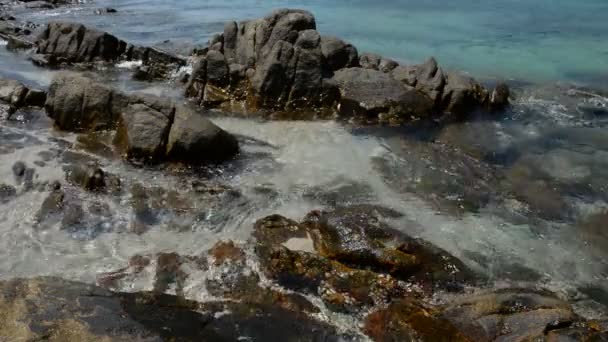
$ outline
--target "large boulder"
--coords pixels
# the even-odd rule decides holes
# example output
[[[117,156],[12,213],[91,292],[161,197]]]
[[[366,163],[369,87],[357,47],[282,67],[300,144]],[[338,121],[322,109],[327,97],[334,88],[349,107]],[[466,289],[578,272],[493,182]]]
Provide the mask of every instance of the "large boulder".
[[[476,83],[466,83],[455,75],[450,85],[448,77],[433,57],[420,65],[400,66],[398,62],[375,54],[366,53],[359,56],[355,47],[335,37],[318,35],[314,17],[308,11],[284,9],[272,12],[268,17],[239,23],[229,22],[225,24],[223,33],[214,36],[207,47],[197,52],[198,59],[194,64],[194,69],[185,94],[204,106],[222,106],[226,108],[242,107],[247,111],[266,109],[307,113],[336,114],[336,103],[338,113],[349,117],[358,116],[379,119],[384,122],[397,123],[425,118],[445,111],[460,112],[476,109],[467,103],[472,102],[475,106],[496,110],[502,109],[508,100],[508,87],[502,85],[496,88],[489,104],[484,95],[485,89]]]
[[[81,75],[68,72],[59,72],[52,81],[45,106],[48,114],[54,120],[57,127],[63,130],[75,132],[90,132],[117,128],[114,142],[122,153],[129,159],[136,159],[148,162],[159,162],[167,159],[184,162],[199,163],[205,161],[220,161],[231,158],[238,152],[238,143],[236,139],[188,107],[176,105],[167,99],[147,94],[123,94]]]
[[[58,22],[51,22],[37,40],[38,53],[53,55],[60,61],[69,62],[91,62],[96,60],[111,61],[117,60],[126,50],[127,44],[123,41],[108,33],[85,27],[84,25],[76,23]]]
[[[118,115],[116,108],[123,104],[117,101],[118,97],[112,89],[79,74],[68,72],[60,72],[54,78],[49,88],[45,106],[47,113],[55,122],[56,126],[62,130],[80,132],[94,130],[102,130],[114,128]]]
[[[239,149],[236,138],[220,128],[204,117],[199,113],[185,106],[177,106],[174,121],[169,134],[166,150],[167,158],[173,160],[194,163],[198,163],[212,161],[221,161],[231,158],[238,153]]]
[[[377,70],[361,68],[349,68],[336,71],[333,78],[338,84],[341,95],[339,111],[342,115],[350,117],[355,116],[376,117],[380,114],[393,114],[405,119],[416,118],[422,118],[430,115],[433,108],[431,101],[422,93],[394,79],[389,74]]]
[[[148,161],[156,161],[163,157],[171,123],[173,117],[152,108],[143,104],[134,104],[128,106],[121,114],[115,142],[123,149],[128,158],[141,159]]]

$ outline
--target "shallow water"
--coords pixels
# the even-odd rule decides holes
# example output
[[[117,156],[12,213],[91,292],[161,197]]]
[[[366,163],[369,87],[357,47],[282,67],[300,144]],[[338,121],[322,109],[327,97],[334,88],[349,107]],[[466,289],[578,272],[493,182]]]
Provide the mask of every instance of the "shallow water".
[[[222,28],[224,20],[257,17],[276,7],[305,7],[317,14],[320,30],[350,39],[361,48],[404,60],[418,61],[431,54],[438,55],[442,64],[483,77],[515,78],[525,83],[516,87],[514,106],[504,117],[418,131],[355,127],[339,122],[267,121],[213,115],[214,123],[239,136],[244,152],[236,161],[211,172],[176,171],[169,169],[143,169],[112,158],[99,158],[103,169],[121,177],[124,192],[116,196],[90,195],[73,186],[66,188],[70,196],[86,208],[107,201],[111,218],[81,224],[75,229],[63,229],[60,221],[41,228],[33,220],[48,191],[26,191],[15,180],[10,167],[19,159],[31,166],[43,159],[40,152],[58,152],[37,169],[38,183],[64,179],[62,154],[77,137],[54,132],[44,114],[23,115],[22,120],[3,122],[0,127],[3,148],[0,154],[0,175],[3,183],[17,186],[18,197],[0,206],[0,278],[49,274],[92,282],[98,273],[122,268],[133,255],[164,251],[197,254],[221,239],[248,240],[255,220],[275,212],[298,220],[312,209],[337,205],[369,203],[390,207],[404,214],[404,218],[393,220],[394,227],[428,240],[456,256],[497,283],[529,282],[548,287],[584,304],[591,316],[597,314],[586,293],[604,304],[608,286],[608,235],[604,227],[584,225],[591,216],[608,210],[608,114],[608,99],[602,89],[582,88],[579,84],[598,85],[608,69],[601,11],[607,9],[605,2],[588,0],[576,3],[576,15],[570,15],[574,2],[542,0],[531,4],[523,1],[495,4],[461,1],[459,6],[416,1],[393,5],[356,1],[327,5],[322,2],[271,1],[251,2],[103,1],[103,5],[118,8],[118,15],[95,16],[90,8],[102,6],[101,2],[82,8],[59,9],[30,15],[32,20],[72,19],[98,26],[131,41],[150,44],[168,39],[201,42]],[[0,75],[18,79],[34,86],[47,87],[54,72],[33,67],[22,54],[13,54],[0,45]],[[143,91],[182,100],[180,91],[170,83],[154,84],[130,81],[128,65],[103,71],[99,78],[125,91]],[[130,227],[136,216],[131,188],[138,183],[150,189],[161,188],[160,207],[142,234],[135,234]],[[237,193],[206,197],[193,190],[192,183],[201,178],[228,185]],[[178,192],[177,204],[168,205],[171,189]]]

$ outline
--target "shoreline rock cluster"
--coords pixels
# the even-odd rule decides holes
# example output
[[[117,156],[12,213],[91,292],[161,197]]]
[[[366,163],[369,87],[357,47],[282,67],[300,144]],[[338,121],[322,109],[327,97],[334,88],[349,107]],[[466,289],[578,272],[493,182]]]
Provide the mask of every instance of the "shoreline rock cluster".
[[[442,251],[433,250],[401,234],[378,229],[376,215],[344,208],[331,212],[312,212],[301,223],[274,214],[255,223],[253,240],[244,245],[229,241],[219,242],[209,250],[194,256],[166,253],[133,256],[125,268],[98,275],[98,287],[54,278],[17,279],[0,282],[0,316],[14,323],[0,326],[0,335],[13,338],[90,339],[126,340],[135,339],[198,341],[202,340],[229,341],[245,336],[253,341],[264,341],[270,338],[299,341],[321,340],[326,341],[356,340],[393,341],[451,341],[476,342],[513,340],[520,341],[603,341],[608,335],[608,322],[584,319],[578,316],[570,305],[549,292],[519,288],[487,289],[465,294],[459,289],[441,302],[432,304],[425,300],[427,292],[422,284],[439,280],[436,276],[443,273],[455,280],[463,269],[455,268],[449,255]],[[348,330],[320,320],[328,312],[351,314],[360,323],[360,331]],[[198,303],[187,298],[197,291],[204,291],[212,300]],[[153,285],[130,293],[120,292],[132,283]],[[361,233],[359,240],[351,243],[344,234],[354,237],[355,230]],[[386,242],[405,238],[395,250]],[[281,288],[261,280],[263,276],[279,284]],[[324,306],[310,300],[311,296],[320,298]],[[252,257],[260,258],[259,266],[253,266]],[[45,317],[45,324],[41,325],[36,317]],[[166,294],[172,288],[176,294]]]
[[[45,106],[48,115],[55,121],[55,125],[62,130],[76,132],[90,132],[116,129],[115,144],[129,159],[135,159],[147,162],[173,161],[197,164],[208,162],[217,162],[229,159],[236,155],[239,149],[236,138],[215,125],[200,113],[185,105],[175,104],[166,99],[150,95],[139,94],[127,95],[114,90],[81,75],[68,72],[60,72],[55,77],[49,88]]]
[[[517,341],[608,340],[608,322],[580,318],[570,304],[550,292],[519,288],[487,289],[488,280],[445,251],[390,226],[384,218],[397,218],[400,213],[370,204],[312,211],[300,222],[276,214],[255,222],[251,239],[241,244],[226,240],[195,256],[166,253],[133,256],[124,268],[98,275],[96,286],[49,277],[0,281],[0,323],[0,336],[16,340],[125,340],[232,341],[245,337],[254,340],[336,341],[345,340],[404,341]],[[360,54],[354,46],[337,38],[318,34],[313,14],[300,10],[279,10],[262,19],[227,23],[223,31],[193,55],[194,68],[184,91],[198,106],[231,110],[239,106],[249,111],[289,111],[301,118],[307,111],[375,122],[402,123],[443,117],[462,119],[474,111],[498,112],[508,106],[509,88],[502,84],[490,91],[468,76],[443,70],[433,58],[420,65],[406,66],[374,54]],[[43,107],[58,129],[79,134],[76,144],[91,140],[132,160],[148,163],[176,162],[196,165],[227,161],[240,152],[237,139],[208,120],[199,108],[151,95],[123,93],[78,73],[62,71],[55,76],[47,92],[30,88],[16,81],[0,79],[0,100],[8,105],[8,115],[27,106]],[[38,48],[32,59],[37,64],[50,67],[141,59],[144,65],[135,73],[145,79],[165,78],[172,66],[184,65],[186,60],[153,48],[134,46],[112,35],[72,23],[51,23],[31,46]],[[126,190],[134,216],[130,232],[142,233],[160,210],[184,211],[190,204],[174,189],[152,189],[136,182],[128,190],[114,174],[104,172],[92,157],[82,155],[63,162],[67,183],[96,196]],[[49,193],[35,217],[40,226],[60,219],[63,231],[77,230],[81,221],[103,218],[109,210],[103,196],[85,208],[58,182],[44,185]],[[191,189],[217,199],[199,201],[193,208],[220,206],[239,201],[240,194],[227,187],[214,187],[202,181]],[[330,314],[348,315],[360,325],[348,332],[320,319]],[[18,161],[12,169],[24,189],[32,188],[35,170]],[[2,185],[0,195],[2,201],[17,197],[17,188]],[[199,303],[191,299],[200,284],[212,300]],[[148,288],[122,293],[132,284],[153,284]],[[8,36],[20,38],[31,35],[17,30]],[[71,151],[60,151],[66,160]]]

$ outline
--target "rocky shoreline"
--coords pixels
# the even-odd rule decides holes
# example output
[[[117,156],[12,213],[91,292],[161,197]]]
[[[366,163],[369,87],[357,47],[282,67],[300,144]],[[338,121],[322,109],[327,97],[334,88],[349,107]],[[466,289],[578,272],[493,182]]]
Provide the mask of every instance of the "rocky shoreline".
[[[182,255],[180,251],[132,256],[124,268],[97,275],[97,286],[50,277],[0,281],[0,341],[70,341],[232,341],[236,340],[339,341],[348,340],[405,341],[608,341],[608,321],[583,318],[563,296],[533,287],[494,288],[489,280],[444,250],[393,227],[390,219],[402,215],[392,209],[371,205],[344,205],[332,199],[332,209],[314,210],[299,222],[276,214],[256,221],[251,238],[244,242],[222,241],[197,255]],[[58,153],[65,163],[65,182],[43,183],[35,180],[35,169],[18,161],[11,168],[22,189],[49,193],[35,216],[39,226],[60,222],[61,229],[70,231],[84,220],[98,221],[102,228],[112,194],[128,192],[136,216],[128,231],[140,235],[161,209],[192,216],[191,206],[177,190],[155,189],[138,183],[124,184],[119,177],[101,168],[95,158],[122,158],[137,167],[211,168],[238,158],[242,139],[214,124],[206,115],[210,108],[251,117],[330,118],[377,124],[406,125],[426,121],[466,121],[472,114],[493,118],[509,105],[510,88],[502,83],[489,90],[467,75],[443,70],[432,57],[421,65],[403,65],[378,55],[359,53],[354,46],[337,38],[319,34],[313,14],[300,10],[278,10],[259,20],[226,23],[223,32],[213,37],[205,47],[195,49],[191,56],[179,56],[151,47],[138,47],[109,34],[76,23],[54,22],[34,33],[37,26],[5,14],[3,3],[0,24],[0,37],[7,40],[9,49],[32,49],[31,62],[44,68],[67,69],[56,72],[48,89],[33,89],[15,80],[0,79],[0,113],[4,121],[19,113],[43,110],[57,131],[77,133],[75,145],[92,154],[74,152],[68,147]],[[190,64],[193,71],[178,78],[188,103],[153,95],[122,92],[98,80],[96,66],[122,61],[142,61],[133,76],[147,81],[166,80],[177,69]],[[188,186],[205,207],[235,205],[248,200],[228,186],[201,180]],[[99,197],[99,205],[84,208],[75,198],[71,187]],[[27,1],[20,5],[31,9],[65,5],[69,2]],[[329,318],[347,315],[354,321],[349,330],[332,325]],[[11,201],[19,189],[1,185],[0,201]],[[202,282],[205,296],[194,292]]]

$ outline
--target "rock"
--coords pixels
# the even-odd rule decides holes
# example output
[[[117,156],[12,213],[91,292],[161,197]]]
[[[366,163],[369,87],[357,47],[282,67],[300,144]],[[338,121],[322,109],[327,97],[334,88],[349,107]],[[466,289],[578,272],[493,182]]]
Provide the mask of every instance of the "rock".
[[[4,184],[0,184],[0,203],[4,203],[9,201],[16,196],[17,192],[15,187],[10,185]]]
[[[339,111],[343,115],[349,117],[353,116],[376,117],[383,113],[392,113],[403,118],[410,119],[410,117],[421,118],[428,116],[431,112],[432,106],[429,99],[424,95],[394,79],[390,75],[377,70],[358,68],[339,69],[333,78],[338,84],[341,95]]]
[[[207,82],[219,87],[223,87],[229,84],[229,70],[228,65],[222,53],[218,51],[209,51],[206,57],[206,66],[207,70],[206,74],[207,78]]]
[[[440,317],[436,309],[424,305],[420,302],[410,299],[398,299],[385,308],[371,313],[365,318],[363,330],[370,337],[375,341],[442,341],[465,342],[482,341],[480,340],[471,340],[448,321]]]
[[[498,111],[504,109],[509,103],[510,91],[508,85],[504,83],[498,83],[492,92],[489,97],[489,102],[490,110],[494,111]]]
[[[400,65],[395,61],[388,59],[382,58],[378,66],[378,69],[383,72],[388,73],[392,71]]]
[[[97,9],[93,12],[98,15],[109,14],[116,13],[118,12],[116,9],[107,7],[105,8],[103,8]]]
[[[12,80],[0,79],[0,100],[17,107],[21,105],[24,99],[27,94],[28,90],[24,85],[17,81]]]
[[[38,45],[37,53],[53,55],[63,61],[71,63],[86,62],[92,62],[96,60],[111,61],[116,61],[126,50],[126,43],[110,34],[86,27],[82,24],[61,22],[51,22],[35,43]]]
[[[43,202],[40,208],[36,214],[35,219],[37,223],[41,223],[46,220],[58,215],[63,211],[65,194],[61,189],[55,189],[57,190],[52,190],[45,200]]]
[[[391,76],[398,81],[402,82],[408,86],[415,87],[417,82],[416,75],[417,71],[415,67],[409,66],[402,66],[400,65],[391,71]]]
[[[168,115],[143,104],[134,104],[127,107],[120,115],[120,121],[116,135],[115,142],[126,155],[130,159],[140,159],[147,162],[157,162],[163,157],[173,117],[173,112]]]
[[[88,191],[105,191],[106,189],[105,172],[100,168],[93,165],[83,165],[73,164],[65,167],[66,177],[67,181],[75,185],[79,186]]]
[[[367,69],[379,70],[378,69],[382,58],[380,55],[369,53],[364,53],[360,55],[359,60],[359,64],[362,68]]]
[[[359,62],[358,52],[355,47],[335,37],[329,36],[321,36],[321,48],[325,64],[330,71],[335,71],[344,68],[357,67]]]
[[[416,67],[416,89],[417,89],[427,95],[436,105],[440,105],[444,91],[443,89],[446,82],[444,73],[442,69],[438,67],[437,61],[433,58],[429,58],[425,63]]]
[[[21,182],[23,177],[24,177],[27,167],[25,163],[21,161],[18,161],[12,166],[12,170],[15,177],[18,182]]]
[[[462,334],[472,341],[517,340],[535,340],[541,338],[556,327],[566,327],[581,319],[576,316],[569,304],[560,300],[548,293],[538,293],[515,289],[506,289],[490,293],[484,293],[455,299],[442,310],[440,317],[450,321]]]
[[[116,111],[112,106],[120,106],[118,99],[111,89],[90,79],[74,73],[68,72],[59,72],[54,78],[49,88],[45,106],[48,116],[55,120],[55,125],[62,130],[80,132],[84,131],[105,130],[114,128],[118,117]]]
[[[472,78],[458,73],[449,73],[447,77],[447,82],[443,94],[443,101],[446,112],[456,115],[463,115],[483,106],[486,104],[488,96],[487,91]]]
[[[275,11],[265,18],[238,23],[230,21],[225,24],[223,32],[209,41],[209,46],[198,51],[199,60],[195,63],[194,71],[186,89],[186,96],[194,98],[202,106],[219,106],[225,110],[241,109],[246,112],[257,112],[261,109],[290,112],[296,111],[295,117],[308,116],[333,115],[339,102],[338,113],[348,117],[355,116],[393,124],[397,124],[428,117],[432,114],[441,114],[450,103],[444,95],[446,76],[433,57],[419,66],[400,66],[397,62],[375,54],[363,54],[359,56],[355,47],[335,37],[318,35],[314,17],[307,11],[284,9]],[[341,81],[346,81],[343,76],[336,77],[335,72],[352,75],[359,74],[368,79],[357,91],[338,89]],[[381,79],[370,73],[347,71],[360,66],[364,69],[389,74],[387,78]],[[480,87],[472,90],[479,106],[486,106],[484,100],[476,97],[486,89]],[[449,95],[459,92],[459,85],[455,81]],[[389,93],[388,99],[383,99],[380,93]],[[449,107],[457,109],[459,99]],[[205,89],[208,82],[217,88]],[[500,89],[500,95],[497,99],[504,97],[504,89]],[[357,101],[360,94],[365,100]],[[398,82],[402,87],[394,87]]]
[[[213,161],[214,162],[226,160],[235,156],[239,150],[238,143],[235,137],[215,125],[200,114],[185,106],[177,106],[175,114],[175,118],[169,134],[166,151],[168,159],[178,161],[193,163],[197,163]]]
[[[387,238],[386,229],[378,222],[376,217],[350,210],[338,210],[330,213],[310,213],[305,220],[305,224],[309,225],[309,230],[314,232],[313,237],[315,244],[315,249],[323,256],[342,263],[348,266],[353,267],[374,270],[381,273],[388,273],[406,279],[420,268],[420,262],[415,256],[397,249],[386,247],[379,238]]]

